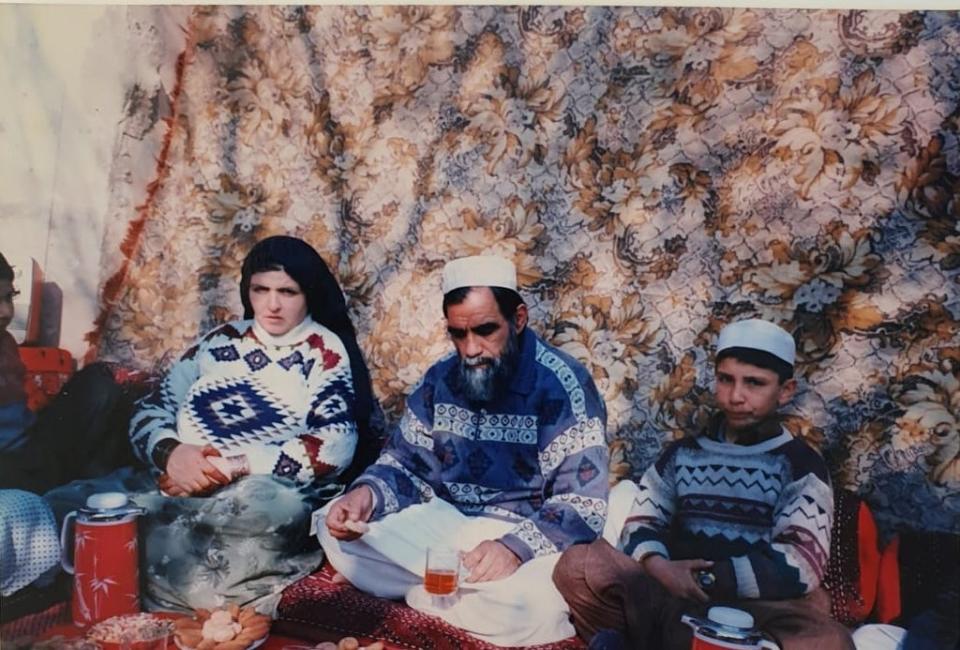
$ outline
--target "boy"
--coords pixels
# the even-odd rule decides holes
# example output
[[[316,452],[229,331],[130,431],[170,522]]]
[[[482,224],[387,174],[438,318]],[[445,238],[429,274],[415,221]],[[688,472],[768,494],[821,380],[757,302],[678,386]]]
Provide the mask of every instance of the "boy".
[[[14,270],[0,252],[0,489],[0,560],[0,595],[6,598],[31,585],[42,589],[50,585],[59,569],[60,550],[57,523],[50,505],[40,494],[75,479],[98,476],[132,459],[125,431],[123,397],[108,368],[102,364],[89,365],[75,375],[52,402],[36,416],[27,409],[24,383],[26,371],[20,359],[17,343],[8,329],[14,315],[13,301],[17,294],[14,284]],[[10,620],[56,600],[57,590],[44,590],[43,598],[15,600],[4,604],[2,620]]]
[[[14,316],[13,300],[18,293],[13,283],[14,271],[6,259],[0,252],[0,488],[15,488],[40,494],[76,479],[100,476],[115,468],[133,462],[126,434],[127,404],[109,369],[101,363],[90,364],[75,374],[51,403],[34,416],[27,408],[24,385],[25,369],[20,359],[16,341],[7,330]]]
[[[715,398],[719,411],[702,434],[672,442],[642,477],[616,549],[604,540],[567,549],[554,571],[554,581],[570,605],[577,633],[598,647],[624,647],[686,650],[691,645],[691,630],[679,620],[684,613],[703,618],[711,605],[729,605],[753,614],[755,626],[773,637],[784,650],[815,647],[819,650],[854,648],[846,628],[830,619],[828,595],[820,586],[827,562],[834,501],[825,463],[816,451],[781,427],[777,411],[795,395],[795,344],[790,334],[770,322],[754,319],[734,323],[721,330],[717,347]]]
[[[19,357],[16,341],[7,330],[14,316],[13,300],[18,294],[13,285],[13,269],[0,252],[0,452],[6,451],[22,444],[24,430],[33,422],[33,416],[27,408],[24,385],[25,371]]]

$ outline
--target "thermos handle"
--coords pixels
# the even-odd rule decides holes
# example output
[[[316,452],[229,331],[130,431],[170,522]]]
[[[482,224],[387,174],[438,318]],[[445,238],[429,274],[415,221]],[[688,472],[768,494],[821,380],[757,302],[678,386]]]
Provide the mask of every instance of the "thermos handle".
[[[72,550],[74,545],[75,531],[73,524],[76,517],[76,511],[71,511],[64,519],[61,530],[61,564],[63,568],[67,573],[74,574],[75,569],[72,559]]]

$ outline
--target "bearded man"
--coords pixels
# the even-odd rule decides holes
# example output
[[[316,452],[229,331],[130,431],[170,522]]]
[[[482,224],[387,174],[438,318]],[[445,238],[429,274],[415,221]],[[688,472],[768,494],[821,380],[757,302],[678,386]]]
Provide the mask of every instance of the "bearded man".
[[[605,437],[606,407],[585,367],[548,344],[529,329],[527,308],[518,292],[514,264],[494,256],[473,256],[448,262],[443,271],[443,308],[449,335],[457,351],[430,368],[407,401],[404,416],[377,462],[360,475],[345,495],[318,512],[326,525],[318,525],[318,536],[333,567],[358,588],[384,598],[406,597],[408,605],[439,617],[477,637],[498,645],[528,645],[555,641],[574,635],[566,604],[552,583],[551,572],[560,552],[574,544],[594,541],[603,530],[607,510],[609,457]],[[460,591],[454,599],[433,599],[422,587],[426,549],[446,545],[460,550],[463,568]]]

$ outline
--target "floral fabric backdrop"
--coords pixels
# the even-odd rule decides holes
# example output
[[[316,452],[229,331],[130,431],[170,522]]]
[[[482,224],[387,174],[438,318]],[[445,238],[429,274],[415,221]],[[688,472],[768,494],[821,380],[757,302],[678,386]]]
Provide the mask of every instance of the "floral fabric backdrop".
[[[835,472],[835,482],[866,497],[886,531],[906,527],[960,533],[960,13],[902,12],[590,7],[209,7],[195,8],[184,25],[189,40],[166,111],[163,149],[146,202],[136,210],[116,204],[113,219],[124,241],[108,241],[100,323],[89,339],[97,356],[140,369],[161,370],[201,332],[242,312],[237,288],[241,261],[255,240],[278,232],[299,235],[313,244],[336,272],[349,300],[379,399],[393,420],[422,371],[450,348],[443,329],[439,280],[442,264],[454,256],[490,252],[514,259],[536,331],[589,366],[607,402],[614,475],[638,477],[666,442],[696,428],[711,405],[711,354],[719,328],[732,319],[757,316],[783,324],[799,340],[799,390],[788,425],[823,451]],[[136,144],[117,148],[114,175],[120,179]],[[132,103],[131,116],[157,111],[157,102]]]

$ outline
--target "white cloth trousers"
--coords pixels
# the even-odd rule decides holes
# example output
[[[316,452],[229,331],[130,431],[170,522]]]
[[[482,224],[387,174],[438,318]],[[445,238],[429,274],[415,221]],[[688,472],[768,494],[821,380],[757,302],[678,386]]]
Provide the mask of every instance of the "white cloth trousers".
[[[498,538],[514,527],[513,523],[485,517],[467,517],[452,505],[439,499],[434,499],[427,503],[412,506],[370,524],[370,529],[358,541],[342,542],[331,537],[322,520],[331,504],[314,514],[315,531],[332,566],[360,590],[382,597],[395,599],[404,597],[411,607],[440,618],[482,640],[501,646],[531,645],[554,642],[573,636],[576,632],[569,620],[569,609],[552,582],[552,572],[560,554],[532,559],[519,567],[516,572],[502,580],[480,583],[461,583],[457,598],[450,604],[439,604],[422,589],[422,580],[426,559],[426,549],[432,546],[448,546],[467,552],[484,540]]]
[[[639,486],[631,480],[622,480],[611,488],[608,500],[608,508],[606,521],[602,536],[606,541],[616,548],[621,534],[634,502],[639,492]]]
[[[907,631],[901,627],[885,624],[867,624],[854,631],[852,637],[857,650],[902,650]]]
[[[42,586],[51,582],[60,566],[60,544],[59,533],[51,508],[41,497],[29,492],[11,489],[0,491],[0,594],[5,597],[33,583]]]

